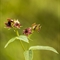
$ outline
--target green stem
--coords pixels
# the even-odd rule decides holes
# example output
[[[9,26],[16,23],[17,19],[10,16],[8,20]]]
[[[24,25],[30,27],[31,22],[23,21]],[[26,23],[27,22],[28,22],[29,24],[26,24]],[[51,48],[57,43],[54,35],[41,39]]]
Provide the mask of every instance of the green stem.
[[[20,41],[21,45],[24,51],[25,51],[24,44],[23,46],[21,39]],[[17,30],[16,33],[18,37],[19,35],[18,31]]]

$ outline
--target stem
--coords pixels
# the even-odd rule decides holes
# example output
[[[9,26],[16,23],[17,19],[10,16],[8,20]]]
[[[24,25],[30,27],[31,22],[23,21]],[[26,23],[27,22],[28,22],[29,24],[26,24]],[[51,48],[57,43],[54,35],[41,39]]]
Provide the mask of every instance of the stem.
[[[24,44],[23,46],[21,39],[20,41],[21,45],[24,51],[25,51]],[[16,33],[18,37],[19,35],[18,31],[17,30]]]

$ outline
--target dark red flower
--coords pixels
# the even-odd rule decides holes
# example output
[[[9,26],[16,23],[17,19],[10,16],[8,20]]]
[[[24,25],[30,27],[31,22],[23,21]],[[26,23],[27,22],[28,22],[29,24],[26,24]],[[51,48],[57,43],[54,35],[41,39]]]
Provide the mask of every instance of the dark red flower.
[[[28,28],[24,30],[23,29],[23,34],[25,34],[27,36],[31,34],[32,32],[32,30],[30,26],[29,28]]]
[[[12,26],[13,20],[11,19],[7,19],[8,22],[5,23],[6,27],[11,28]]]
[[[15,19],[14,24],[13,26],[17,28],[20,28],[21,26],[20,22],[17,20],[16,21]]]

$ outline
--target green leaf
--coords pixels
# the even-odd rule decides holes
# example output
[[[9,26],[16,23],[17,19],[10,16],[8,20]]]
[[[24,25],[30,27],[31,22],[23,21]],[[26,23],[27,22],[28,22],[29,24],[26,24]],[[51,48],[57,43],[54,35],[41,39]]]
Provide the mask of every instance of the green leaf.
[[[32,46],[28,49],[31,50],[49,50],[54,52],[58,54],[58,53],[54,48],[47,46]]]
[[[24,52],[24,54],[25,60],[32,60],[33,59],[33,55],[32,50],[28,50]]]
[[[28,37],[24,35],[21,35],[16,38],[25,42],[29,43]]]
[[[15,37],[11,39],[6,43],[7,44],[3,47],[6,48],[11,42],[15,41],[16,37]]]

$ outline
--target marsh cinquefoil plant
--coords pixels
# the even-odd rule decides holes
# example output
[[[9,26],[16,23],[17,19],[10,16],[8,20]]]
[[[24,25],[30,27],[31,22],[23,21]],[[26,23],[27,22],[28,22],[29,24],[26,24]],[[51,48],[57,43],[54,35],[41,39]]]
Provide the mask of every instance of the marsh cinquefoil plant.
[[[40,24],[33,23],[32,26],[27,28],[23,30],[23,34],[21,35],[19,35],[18,29],[22,29],[20,28],[22,27],[20,22],[18,20],[8,19],[7,20],[6,24],[5,22],[6,28],[11,29],[9,28],[13,28],[17,35],[17,36],[10,39],[7,43],[4,48],[6,48],[10,43],[15,41],[16,39],[20,40],[21,45],[24,51],[24,54],[25,60],[33,60],[33,51],[36,50],[49,50],[54,52],[58,54],[58,53],[54,48],[47,46],[38,46],[40,45],[36,46],[32,46],[27,49],[29,50],[25,50],[25,48],[22,42],[23,41],[29,44],[30,35],[33,33],[35,32],[33,31],[39,31],[41,28]]]

